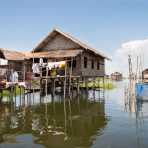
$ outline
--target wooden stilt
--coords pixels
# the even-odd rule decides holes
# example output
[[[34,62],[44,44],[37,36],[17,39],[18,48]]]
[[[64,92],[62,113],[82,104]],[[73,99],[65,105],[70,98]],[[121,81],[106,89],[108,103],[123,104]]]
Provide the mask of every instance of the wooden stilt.
[[[2,94],[3,90],[1,88],[0,90],[1,95],[0,98],[0,105],[2,102]]]
[[[103,100],[104,98],[105,94],[104,96],[105,90],[105,77],[103,77]]]
[[[80,89],[79,78],[77,78],[77,94],[80,95]]]
[[[72,129],[72,114],[71,105],[71,101],[70,103],[71,99],[68,99],[69,108],[69,112],[70,116],[69,115],[70,119],[70,125]]]
[[[15,102],[15,107],[16,105],[16,85],[14,85],[14,90]]]
[[[55,95],[55,77],[53,80],[53,98]]]
[[[69,96],[71,96],[71,79],[73,67],[73,58],[71,58],[71,66],[70,70],[69,83]]]
[[[78,108],[80,114],[80,96],[78,94],[77,98],[78,104]]]
[[[65,64],[65,74],[64,87],[64,100],[66,96],[66,89],[67,77],[67,61]]]
[[[22,104],[22,93],[21,86],[19,87],[20,89],[20,108]]]
[[[48,90],[48,67],[46,67],[46,78],[45,91],[46,96],[47,98]]]
[[[93,77],[93,98],[95,102],[95,77]]]
[[[89,78],[85,77],[86,89],[88,93],[88,79]]]
[[[23,91],[22,96],[23,94],[22,101],[22,105],[25,106],[25,91],[26,89],[24,87]]]
[[[101,88],[100,83],[100,77],[99,80],[99,100],[100,98],[100,94],[101,90],[100,86]]]

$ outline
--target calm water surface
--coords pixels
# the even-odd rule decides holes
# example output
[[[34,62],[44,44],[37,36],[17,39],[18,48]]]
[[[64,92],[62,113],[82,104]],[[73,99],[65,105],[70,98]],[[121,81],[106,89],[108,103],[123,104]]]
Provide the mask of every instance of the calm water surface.
[[[63,100],[61,96],[57,96],[54,100],[49,96],[42,99],[42,102],[49,102],[47,103],[40,103],[40,98],[38,94],[27,96],[33,98],[30,103],[33,105],[27,105],[27,100],[25,106],[20,106],[19,104],[20,102],[18,97],[16,100],[16,108],[13,104],[1,105],[0,108],[0,148],[44,148],[102,148],[148,148],[148,103],[141,103],[129,105],[125,106],[124,97],[124,87],[127,82],[120,82],[116,84],[117,88],[105,92],[104,98],[99,99],[99,92],[96,91],[95,94],[90,90],[89,93],[83,92],[81,96],[74,99],[66,103],[65,112],[64,111],[64,105]]]

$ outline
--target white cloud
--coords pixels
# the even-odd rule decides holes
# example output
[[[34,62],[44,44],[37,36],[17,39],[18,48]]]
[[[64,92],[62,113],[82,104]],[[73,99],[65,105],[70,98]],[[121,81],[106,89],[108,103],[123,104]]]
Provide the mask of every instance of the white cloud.
[[[112,62],[107,62],[106,74],[107,73],[111,74],[110,73],[115,71],[119,71],[126,75],[128,74],[128,55],[131,55],[132,58],[133,70],[136,70],[137,62],[136,63],[137,56],[141,57],[142,65],[143,63],[143,68],[148,68],[148,39],[144,39],[146,40],[136,40],[127,42],[122,44],[120,48],[116,50],[115,51],[112,56]]]

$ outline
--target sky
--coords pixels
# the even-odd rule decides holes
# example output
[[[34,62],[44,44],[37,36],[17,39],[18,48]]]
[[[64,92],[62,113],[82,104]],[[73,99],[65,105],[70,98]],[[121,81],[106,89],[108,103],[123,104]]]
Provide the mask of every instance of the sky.
[[[129,53],[133,54],[134,58],[139,54],[143,55],[143,51],[148,57],[147,49],[148,45],[148,1],[146,0],[0,0],[0,47],[5,48],[23,51],[31,50],[55,27],[59,28],[63,31],[71,33],[74,36],[94,47],[102,51],[112,58],[112,62],[107,62],[107,66],[106,70],[109,74],[114,71],[120,71],[126,74],[127,70],[127,56]],[[146,60],[143,67],[147,67],[148,60]]]

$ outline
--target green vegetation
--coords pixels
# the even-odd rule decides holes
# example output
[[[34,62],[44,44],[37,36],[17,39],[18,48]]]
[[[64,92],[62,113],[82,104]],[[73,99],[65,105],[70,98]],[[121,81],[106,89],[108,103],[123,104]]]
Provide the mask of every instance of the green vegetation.
[[[3,97],[7,97],[11,95],[12,96],[12,95],[15,96],[16,94],[16,96],[20,94],[20,89],[17,85],[14,89],[13,87],[12,94],[11,94],[10,89],[7,90],[3,90]],[[21,89],[22,89],[22,88],[21,87]]]
[[[105,78],[104,83],[103,85],[103,80],[99,78],[95,78],[97,79],[95,81],[89,80],[87,83],[83,82],[80,84],[80,87],[83,88],[88,88],[86,87],[91,88],[98,88],[111,89],[115,88],[115,87],[112,82],[106,79]],[[10,90],[11,89],[5,90],[3,90],[3,94],[2,92],[3,97],[15,96],[16,94],[16,96],[20,94],[20,89],[17,85],[14,89],[13,87],[12,94]],[[37,81],[33,81],[32,83],[32,87],[38,86],[39,84],[39,82]],[[21,91],[23,91],[23,88],[21,88]]]
[[[115,87],[112,82],[108,81],[109,80],[104,80],[104,84],[103,85],[103,80],[98,79],[100,78],[95,78],[97,79],[93,82],[94,81],[90,81],[86,83],[84,82],[80,84],[81,89],[82,88],[87,88],[85,87],[92,88],[100,88],[109,89],[113,89]]]

